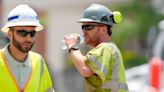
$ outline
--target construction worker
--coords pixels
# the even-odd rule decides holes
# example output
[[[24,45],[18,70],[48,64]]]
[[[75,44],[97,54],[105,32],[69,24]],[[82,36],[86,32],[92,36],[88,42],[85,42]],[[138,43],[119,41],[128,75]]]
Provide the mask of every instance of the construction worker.
[[[75,66],[78,71],[84,78],[85,79],[84,92],[126,92],[128,91],[128,87],[126,82],[125,71],[125,70],[121,53],[117,46],[111,41],[112,30],[110,29],[112,28],[114,23],[119,23],[121,20],[121,13],[117,11],[113,12],[111,12],[108,8],[103,5],[97,4],[91,4],[88,8],[84,10],[83,14],[83,18],[78,21],[82,24],[82,28],[84,36],[85,44],[94,47],[85,55],[87,56],[83,56],[77,44],[78,42],[78,34],[75,33],[71,34],[66,34],[64,37],[65,42],[69,50],[69,54],[72,59]]]
[[[36,36],[37,32],[42,31],[43,27],[39,22],[36,12],[30,7],[29,6],[24,4],[20,4],[10,11],[7,21],[6,25],[2,28],[2,31],[7,33],[8,37],[10,41],[4,48],[0,50],[0,92],[54,92],[54,89],[53,89],[51,80],[50,75],[44,60],[42,56],[34,52],[30,51],[35,41]]]

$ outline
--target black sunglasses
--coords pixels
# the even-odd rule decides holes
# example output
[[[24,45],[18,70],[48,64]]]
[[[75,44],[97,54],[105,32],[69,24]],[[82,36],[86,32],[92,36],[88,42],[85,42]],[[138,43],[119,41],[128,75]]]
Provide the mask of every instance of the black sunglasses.
[[[36,33],[36,31],[34,30],[30,31],[30,32],[26,30],[16,30],[16,33],[21,36],[24,37],[26,37],[29,33],[31,37],[34,37]]]
[[[103,26],[100,24],[89,24],[87,25],[82,25],[82,30],[89,30],[89,31],[94,29],[95,26]]]

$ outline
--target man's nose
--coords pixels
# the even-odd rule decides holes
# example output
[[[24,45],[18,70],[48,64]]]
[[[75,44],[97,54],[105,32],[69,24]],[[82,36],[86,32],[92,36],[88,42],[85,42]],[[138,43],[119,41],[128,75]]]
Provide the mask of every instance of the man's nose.
[[[29,41],[31,41],[33,37],[32,38],[30,34],[28,34],[25,38]]]

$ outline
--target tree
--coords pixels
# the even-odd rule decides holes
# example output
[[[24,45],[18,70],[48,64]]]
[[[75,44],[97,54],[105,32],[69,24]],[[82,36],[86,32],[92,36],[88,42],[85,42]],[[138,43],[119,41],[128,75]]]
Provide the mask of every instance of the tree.
[[[114,27],[113,32],[113,39],[118,45],[122,51],[124,62],[125,60],[125,67],[127,68],[141,64],[145,63],[148,61],[146,57],[147,47],[147,36],[149,28],[153,25],[156,25],[164,16],[159,14],[151,5],[151,4],[150,0],[133,0],[133,1],[127,4],[119,5],[121,6],[116,6],[115,9],[118,9],[123,15],[123,19],[121,23],[117,25],[114,25],[117,27]]]

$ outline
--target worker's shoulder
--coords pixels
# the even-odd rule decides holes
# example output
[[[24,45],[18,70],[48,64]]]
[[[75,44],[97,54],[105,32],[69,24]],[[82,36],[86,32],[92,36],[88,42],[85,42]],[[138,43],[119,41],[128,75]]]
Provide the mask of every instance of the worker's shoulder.
[[[40,55],[40,54],[33,51],[29,51],[29,55],[32,56],[37,57],[41,57],[42,59],[42,55]]]
[[[104,43],[106,42],[99,44],[98,48],[99,47],[112,48],[118,48],[116,44],[112,42]]]
[[[102,43],[98,46],[100,46],[113,52],[114,51],[115,52],[116,51],[120,51],[120,50],[116,44],[112,42],[108,42],[110,43]]]

